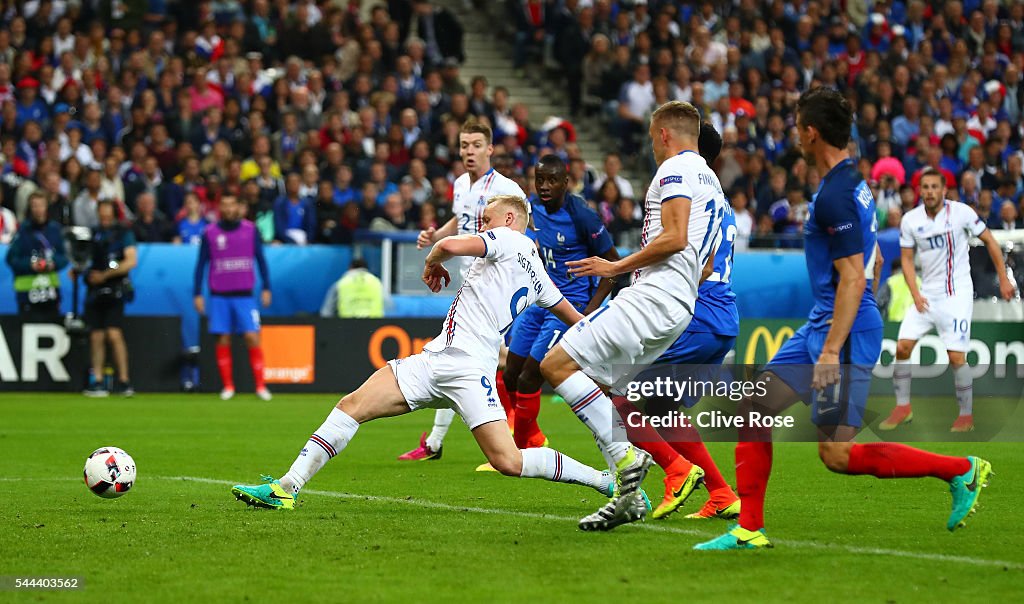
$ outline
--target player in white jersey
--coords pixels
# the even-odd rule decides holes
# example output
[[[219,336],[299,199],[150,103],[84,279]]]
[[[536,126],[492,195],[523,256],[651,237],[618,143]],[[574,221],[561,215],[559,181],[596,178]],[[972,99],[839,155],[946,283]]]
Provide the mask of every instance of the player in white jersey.
[[[969,347],[973,304],[973,290],[968,253],[970,236],[975,236],[983,241],[998,274],[1001,296],[1008,300],[1014,296],[1014,289],[1007,276],[1001,251],[992,234],[971,208],[962,203],[945,199],[945,180],[939,172],[927,169],[920,178],[921,204],[903,215],[900,227],[901,262],[903,273],[914,301],[914,306],[909,308],[900,326],[893,374],[894,388],[897,405],[886,420],[879,424],[881,430],[891,430],[913,418],[910,402],[911,378],[911,354],[918,340],[934,328],[945,346],[954,377],[959,414],[952,427],[951,432],[967,432],[973,430],[973,389],[970,369],[966,364],[966,353]],[[922,286],[918,288],[914,260],[916,252],[922,268]]]
[[[613,493],[615,483],[610,475],[589,467],[548,447],[518,450],[507,426],[492,383],[502,338],[520,312],[535,302],[571,325],[583,317],[561,294],[548,277],[533,241],[523,234],[530,218],[525,200],[517,196],[495,196],[488,202],[481,220],[481,234],[447,237],[435,245],[426,259],[423,280],[434,293],[451,281],[443,262],[456,257],[475,258],[438,336],[425,346],[423,353],[388,362],[355,391],[343,397],[324,422],[309,439],[287,473],[280,480],[266,479],[263,485],[237,485],[232,490],[236,497],[259,507],[290,510],[300,489],[331,459],[346,447],[361,424],[379,418],[400,415],[422,408],[451,407],[462,416],[489,462],[502,474],[590,486],[607,497]]]
[[[633,271],[633,285],[565,333],[560,343],[547,353],[541,365],[542,373],[581,420],[591,428],[599,445],[621,473],[620,496],[579,523],[583,530],[605,530],[640,518],[635,492],[652,460],[645,452],[634,455],[624,443],[613,440],[613,422],[619,421],[611,402],[600,386],[617,388],[634,373],[656,360],[679,336],[691,322],[700,281],[710,273],[711,264],[720,241],[725,199],[718,178],[697,151],[701,116],[691,104],[675,101],[662,105],[653,113],[649,130],[658,169],[647,193],[641,250],[614,263],[597,257],[567,263],[573,275],[611,277]],[[694,465],[679,491],[687,495],[703,481],[703,470]]]
[[[496,195],[514,195],[526,199],[526,195],[518,184],[497,172],[490,164],[493,151],[491,128],[484,124],[469,119],[461,128],[459,138],[460,156],[467,171],[456,180],[453,186],[453,217],[439,229],[431,228],[420,232],[417,242],[418,249],[425,248],[448,236],[455,235],[477,234],[481,229],[483,214],[488,199]],[[440,409],[435,412],[434,424],[430,433],[421,435],[419,446],[399,456],[400,461],[417,461],[437,459],[441,458],[443,441],[454,418],[454,410]],[[473,258],[458,258],[460,275],[464,281],[473,262]],[[507,402],[507,395],[502,396],[503,405]],[[496,376],[496,388],[503,389],[503,384],[497,384]]]

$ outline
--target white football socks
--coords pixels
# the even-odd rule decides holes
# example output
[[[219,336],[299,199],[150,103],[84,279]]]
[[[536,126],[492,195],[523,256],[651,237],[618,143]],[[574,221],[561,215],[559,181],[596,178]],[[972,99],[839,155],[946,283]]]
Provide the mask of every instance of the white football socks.
[[[971,368],[966,363],[954,369],[953,370],[954,380],[957,400],[960,416],[972,415],[973,411],[973,378],[971,374]]]
[[[605,496],[609,496],[610,484],[613,480],[611,473],[603,473],[553,449],[545,447],[522,449],[522,464],[521,477],[528,478],[539,478],[551,481],[589,486]]]
[[[893,376],[894,392],[897,406],[905,406],[910,405],[911,381],[911,363],[910,359],[903,360],[895,359],[893,366]]]
[[[325,421],[311,436],[289,470],[280,480],[281,485],[285,490],[295,494],[332,458],[342,451],[352,439],[359,427],[358,422],[338,408],[334,408]]]
[[[615,410],[611,401],[600,389],[595,382],[581,371],[577,371],[554,389],[566,401],[570,408],[591,430],[599,447],[616,464],[627,456],[631,448],[628,442],[615,442],[613,434],[614,421],[621,423],[621,419]],[[610,463],[610,469],[615,470],[615,465]]]
[[[454,410],[445,408],[443,409],[437,409],[435,413],[434,424],[432,429],[426,440],[427,447],[433,452],[437,452],[441,447],[456,414]]]

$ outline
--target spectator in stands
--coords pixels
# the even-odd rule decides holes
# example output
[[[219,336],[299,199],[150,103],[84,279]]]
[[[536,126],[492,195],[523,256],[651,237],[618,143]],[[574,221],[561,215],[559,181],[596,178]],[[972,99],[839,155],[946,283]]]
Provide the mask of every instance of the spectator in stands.
[[[412,0],[413,16],[406,35],[411,35],[423,40],[425,44],[426,58],[429,63],[436,66],[448,59],[455,59],[459,65],[466,60],[463,48],[463,29],[460,23],[448,9],[435,6],[427,0]]]
[[[513,0],[509,4],[516,27],[513,67],[519,71],[525,66],[530,53],[537,53],[543,48],[548,20],[548,11],[553,7],[543,0]]]
[[[608,226],[609,232],[612,236],[616,246],[632,250],[639,249],[641,232],[643,224],[635,215],[635,205],[631,198],[622,198],[615,210],[615,214]]]
[[[748,195],[743,189],[736,190],[735,188],[729,198],[730,203],[734,213],[737,231],[735,239],[733,242],[733,249],[737,251],[745,251],[748,247],[754,224],[754,216],[748,207]]]
[[[113,156],[109,156],[104,159],[99,194],[100,198],[117,200],[127,205],[128,200],[126,198],[124,186],[119,173],[120,164],[117,158]]]
[[[574,117],[578,116],[582,107],[583,84],[584,78],[584,59],[590,45],[590,41],[595,34],[594,13],[593,7],[585,6],[580,9],[576,19],[570,19],[569,24],[562,29],[555,38],[554,47],[554,55],[564,70],[569,99],[570,114]]]
[[[621,170],[622,166],[621,157],[617,152],[612,151],[606,154],[604,160],[604,173],[595,180],[593,184],[594,190],[600,190],[605,181],[610,179],[614,181],[617,186],[620,193],[623,197],[633,198],[634,196],[632,185],[626,178],[621,175]]]
[[[621,141],[624,152],[631,154],[638,150],[639,146],[637,138],[641,136],[645,127],[644,117],[651,108],[654,102],[654,96],[653,85],[650,79],[650,68],[645,64],[639,64],[634,68],[632,80],[624,85],[619,100],[616,131]]]
[[[382,318],[384,314],[384,289],[380,280],[368,270],[366,261],[361,258],[354,258],[343,276],[329,289],[321,307],[320,316],[327,318],[335,317],[344,318]]]
[[[73,223],[77,226],[84,226],[93,228],[98,224],[97,207],[101,199],[100,192],[102,177],[98,167],[88,167],[85,174],[84,187],[81,192],[75,199],[72,205],[72,215]]]
[[[601,216],[603,221],[607,224],[612,220],[616,213],[616,209],[620,205],[622,198],[621,193],[615,181],[610,179],[604,181],[594,196],[594,201],[596,202],[598,215]]]
[[[285,182],[285,193],[275,201],[273,206],[275,234],[275,240],[284,243],[303,245],[313,242],[316,231],[316,214],[310,199],[299,195],[301,179],[297,173],[292,172],[287,175]]]
[[[1024,224],[1018,214],[1018,209],[1012,200],[1007,200],[1002,202],[999,209],[999,216],[997,221],[991,227],[995,229],[1008,231],[1017,230],[1024,228]]]
[[[172,221],[168,219],[157,209],[155,196],[148,192],[143,192],[136,198],[137,210],[134,222],[132,224],[132,228],[136,241],[142,243],[164,243],[173,241],[176,235],[176,230]]]
[[[334,189],[330,181],[321,181],[313,206],[316,216],[317,227],[315,243],[328,243],[334,240],[334,230],[337,226],[341,207],[334,200]]]
[[[353,184],[353,173],[351,168],[348,164],[343,164],[336,169],[333,185],[334,202],[340,207],[351,201],[358,201],[359,197],[359,193],[357,189]]]
[[[86,274],[87,292],[85,307],[85,321],[90,329],[90,340],[91,374],[85,394],[92,397],[104,397],[111,394],[104,382],[107,345],[112,349],[116,375],[113,392],[125,396],[132,396],[134,392],[129,379],[128,355],[123,332],[125,303],[134,299],[134,291],[129,278],[129,273],[137,264],[137,251],[135,238],[132,232],[118,221],[116,201],[100,200],[96,207],[96,225],[92,238],[92,259]]]
[[[184,205],[183,209],[184,215],[177,223],[177,234],[173,240],[177,243],[184,243],[188,245],[199,245],[202,240],[202,235],[209,223],[203,215],[201,205],[198,196],[194,193],[188,193],[185,197]]]
[[[410,221],[399,193],[395,192],[387,195],[380,214],[370,222],[369,229],[375,231],[387,232],[401,230],[408,230],[416,226]]]

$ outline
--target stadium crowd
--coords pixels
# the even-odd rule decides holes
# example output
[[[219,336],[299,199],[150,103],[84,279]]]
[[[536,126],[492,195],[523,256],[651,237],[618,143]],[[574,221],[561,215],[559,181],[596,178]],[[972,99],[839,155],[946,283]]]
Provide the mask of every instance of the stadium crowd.
[[[752,246],[774,246],[779,239],[799,239],[808,204],[822,176],[798,154],[794,106],[801,92],[818,85],[836,87],[851,101],[857,117],[851,145],[877,201],[880,227],[897,227],[902,213],[917,204],[915,189],[921,168],[932,166],[946,175],[950,197],[969,203],[992,229],[1021,229],[1021,197],[1024,187],[1021,117],[1024,100],[1024,3],[978,0],[938,2],[877,0],[868,2],[754,1],[684,3],[662,0],[563,0],[556,2],[521,0],[508,3],[517,18],[515,63],[522,68],[529,56],[555,58],[565,71],[573,112],[601,113],[624,155],[642,154],[649,115],[661,103],[674,99],[692,102],[723,135],[724,149],[715,169],[736,210],[741,243],[750,234]],[[630,194],[611,184],[592,192],[595,203],[614,205]]]
[[[800,246],[801,225],[821,175],[796,150],[794,101],[809,87],[821,84],[838,88],[852,101],[857,115],[853,142],[863,172],[876,194],[880,225],[893,227],[914,203],[917,173],[928,165],[946,174],[950,196],[970,203],[992,228],[1021,228],[1024,157],[1020,121],[1024,99],[1024,5],[994,0],[932,3],[917,0],[831,3],[740,0],[697,4],[652,0],[507,0],[514,41],[511,64],[524,70],[557,64],[568,84],[572,112],[602,114],[621,148],[595,167],[582,160],[572,122],[557,119],[531,125],[526,105],[510,103],[510,90],[476,73],[467,88],[460,80],[463,28],[451,11],[424,0],[394,0],[364,8],[359,1],[314,1],[34,0],[2,3],[0,11],[0,150],[2,155],[0,235],[5,242],[27,213],[29,194],[40,190],[48,200],[51,218],[63,225],[95,226],[97,201],[111,198],[139,241],[197,242],[223,194],[237,195],[265,241],[293,244],[351,242],[357,230],[415,230],[444,224],[451,215],[451,184],[464,170],[457,151],[459,126],[473,116],[494,128],[494,168],[532,191],[535,158],[552,151],[569,163],[571,186],[597,209],[620,246],[635,247],[639,241],[642,196],[622,174],[623,162],[649,169],[644,124],[657,104],[673,98],[692,102],[723,135],[725,146],[715,168],[737,213],[738,247]]]

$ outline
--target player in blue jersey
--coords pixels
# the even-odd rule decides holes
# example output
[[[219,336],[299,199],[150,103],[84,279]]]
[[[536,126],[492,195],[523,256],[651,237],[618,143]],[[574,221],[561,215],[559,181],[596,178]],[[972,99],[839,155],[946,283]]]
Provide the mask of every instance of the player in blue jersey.
[[[568,174],[564,161],[555,155],[544,155],[535,168],[535,186],[538,198],[532,200],[533,234],[537,241],[546,271],[563,295],[585,316],[596,310],[611,291],[614,280],[591,277],[575,277],[569,274],[565,262],[597,256],[613,261],[620,259],[611,237],[601,220],[578,195],[567,194]],[[517,321],[513,329],[504,375],[506,388],[515,401],[514,439],[520,448],[545,446],[546,438],[537,423],[543,379],[538,365],[549,349],[557,343],[567,326],[546,309],[531,306]]]
[[[737,233],[735,215],[727,203],[724,208],[721,243],[714,257],[711,272],[700,285],[692,321],[675,343],[655,361],[655,366],[637,376],[637,382],[648,381],[662,375],[687,374],[720,365],[734,345],[739,332],[739,317],[731,282],[733,259],[733,243]],[[710,497],[701,510],[687,516],[692,519],[735,518],[740,510],[739,498],[727,483],[711,457],[698,432],[694,427],[661,428],[643,427],[629,429],[629,435],[637,445],[646,450],[665,471],[665,493],[663,501],[653,512],[654,519],[663,519],[681,507],[689,493],[684,487],[691,462],[704,470],[703,480]],[[722,147],[721,136],[710,123],[702,122],[697,148],[709,166],[713,165]],[[623,417],[638,409],[620,395],[612,399]],[[697,403],[699,396],[686,401],[688,407]]]
[[[844,97],[832,88],[818,87],[803,94],[797,104],[797,128],[803,157],[824,174],[804,227],[806,262],[815,303],[808,320],[777,353],[757,380],[765,386],[764,394],[743,400],[738,416],[744,420],[736,450],[737,485],[742,504],[738,525],[722,536],[694,547],[701,550],[755,549],[773,546],[764,533],[764,499],[772,461],[771,422],[763,419],[774,416],[800,399],[810,404],[819,433],[819,457],[831,472],[882,478],[935,476],[948,483],[954,500],[946,528],[954,531],[974,509],[981,490],[992,471],[989,462],[975,457],[954,457],[939,455],[895,443],[854,444],[852,440],[861,426],[872,370],[881,353],[882,321],[871,290],[866,286],[876,248],[875,201],[847,150],[852,122],[852,110]]]

